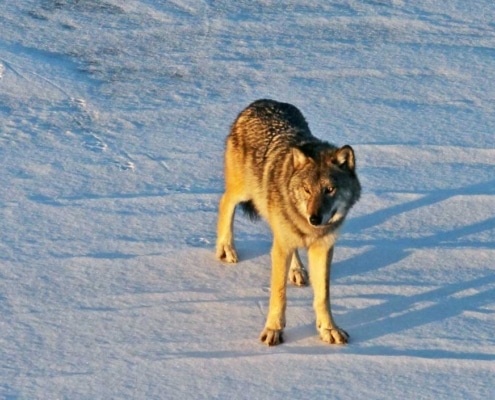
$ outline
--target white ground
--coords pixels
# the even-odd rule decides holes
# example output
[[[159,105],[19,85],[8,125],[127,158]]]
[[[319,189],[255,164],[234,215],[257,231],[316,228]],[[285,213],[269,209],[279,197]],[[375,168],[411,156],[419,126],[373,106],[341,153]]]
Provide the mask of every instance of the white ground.
[[[0,399],[55,399],[495,399],[495,5],[491,0],[465,1],[417,0],[262,1],[140,0],[8,0],[1,3],[0,20]],[[270,232],[265,223],[253,224],[241,216],[236,219],[237,242],[242,262],[231,267],[214,260],[216,209],[223,188],[222,159],[224,138],[235,116],[248,103],[262,96],[290,102],[302,109],[315,135],[339,145],[350,144],[355,148],[364,196],[352,212],[337,247],[333,272],[332,301],[337,322],[352,335],[346,347],[324,345],[315,335],[311,288],[290,288],[285,345],[270,349],[256,341],[265,319],[268,298]]]

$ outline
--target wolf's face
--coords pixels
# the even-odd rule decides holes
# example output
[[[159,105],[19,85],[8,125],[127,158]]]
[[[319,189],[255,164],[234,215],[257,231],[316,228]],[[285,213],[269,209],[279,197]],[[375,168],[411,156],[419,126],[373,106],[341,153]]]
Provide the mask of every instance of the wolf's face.
[[[326,150],[314,157],[307,156],[297,149],[293,149],[294,165],[294,173],[290,182],[289,189],[299,213],[304,216],[310,226],[318,228],[341,224],[343,220],[354,203],[358,200],[360,193],[360,184],[354,172],[355,167],[353,150],[348,146],[339,149]]]

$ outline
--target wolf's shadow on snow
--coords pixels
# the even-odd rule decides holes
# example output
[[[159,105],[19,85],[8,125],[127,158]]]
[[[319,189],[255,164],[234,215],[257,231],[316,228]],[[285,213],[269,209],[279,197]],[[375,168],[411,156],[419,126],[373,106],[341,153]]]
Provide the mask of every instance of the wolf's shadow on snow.
[[[386,335],[393,334],[430,323],[457,316],[467,310],[483,312],[480,308],[488,304],[492,304],[495,297],[495,272],[464,282],[451,283],[414,295],[385,295],[381,303],[364,309],[352,311],[338,318],[342,325],[351,332],[351,340],[356,343],[365,342]],[[396,263],[404,259],[415,249],[463,247],[462,238],[495,228],[495,216],[490,214],[486,220],[420,238],[409,238],[366,240],[343,240],[339,243],[352,247],[371,246],[367,251],[341,262],[335,275],[336,279],[347,276],[368,273]],[[432,192],[420,198],[350,220],[345,228],[346,232],[354,233],[381,224],[390,218],[405,212],[442,202],[454,196],[465,195],[495,195],[495,180],[456,189],[449,189]],[[418,351],[406,350],[398,352],[403,355],[431,358],[459,358],[489,360],[495,360],[495,354],[460,352],[450,352],[442,350],[423,350]],[[354,349],[359,353],[380,354],[384,353],[394,355],[394,350],[378,346]],[[495,249],[495,242],[488,242],[465,241],[465,247]],[[466,256],[466,265],[452,265],[453,275],[459,269],[468,266],[469,260]],[[422,308],[414,307],[419,304],[427,305]],[[454,335],[462,333],[451,332]]]
[[[495,272],[487,275],[466,281],[447,284],[415,295],[383,295],[381,303],[364,309],[351,311],[346,314],[337,317],[338,322],[351,333],[351,345],[342,349],[345,352],[374,355],[379,354],[413,356],[427,358],[455,358],[479,360],[495,360],[495,354],[468,352],[460,352],[429,349],[411,350],[398,350],[379,346],[353,347],[352,343],[363,343],[386,335],[393,334],[434,322],[457,316],[467,310],[483,312],[480,308],[493,302],[495,295]],[[486,220],[446,231],[436,233],[427,237],[367,240],[340,239],[337,243],[350,247],[370,247],[366,251],[351,258],[335,263],[334,275],[332,279],[338,280],[347,276],[369,273],[399,262],[407,257],[415,249],[463,247],[462,237],[493,229],[495,225],[495,216],[489,215]],[[460,188],[434,191],[418,199],[403,203],[349,220],[343,231],[351,234],[380,224],[397,215],[444,201],[452,197],[462,195],[495,195],[495,180]],[[266,241],[251,242],[247,244],[240,241],[241,254],[243,258],[253,259],[269,252],[270,244]],[[293,328],[286,329],[286,341],[295,342],[315,335],[313,323]],[[495,249],[495,242],[481,243],[472,240],[464,242],[466,247]],[[308,346],[300,348],[292,346],[288,351],[308,354]],[[452,272],[464,267],[464,265],[452,265]],[[315,353],[325,353],[320,346],[316,346]],[[454,335],[462,333],[451,332]],[[416,306],[423,303],[423,307]]]

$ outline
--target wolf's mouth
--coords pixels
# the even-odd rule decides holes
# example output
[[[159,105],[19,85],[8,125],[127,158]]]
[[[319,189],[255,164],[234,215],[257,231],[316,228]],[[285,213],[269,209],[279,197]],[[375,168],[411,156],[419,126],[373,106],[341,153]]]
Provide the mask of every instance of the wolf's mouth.
[[[321,218],[320,216],[320,221],[317,223],[316,223],[310,219],[310,223],[313,227],[318,228],[322,228],[327,227],[333,223],[335,221],[332,221],[338,210],[336,209],[334,210],[332,210],[329,216],[325,220],[321,220]]]

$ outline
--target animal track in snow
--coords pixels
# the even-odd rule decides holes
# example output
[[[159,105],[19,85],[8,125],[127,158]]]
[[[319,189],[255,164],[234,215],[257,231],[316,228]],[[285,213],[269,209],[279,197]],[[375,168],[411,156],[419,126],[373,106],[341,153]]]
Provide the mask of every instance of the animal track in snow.
[[[114,164],[122,171],[134,171],[135,169],[135,164],[131,161],[114,161]]]
[[[70,98],[71,107],[75,110],[75,115],[73,119],[75,123],[84,135],[82,145],[87,149],[93,152],[98,153],[107,152],[112,159],[110,162],[117,166],[120,171],[135,171],[135,164],[130,159],[126,152],[110,151],[110,148],[103,138],[92,132],[97,128],[96,124],[98,113],[90,109],[85,99],[79,98]],[[129,158],[126,160],[122,160],[123,157]]]
[[[186,243],[192,247],[209,248],[211,247],[212,243],[214,243],[211,238],[209,239],[203,236],[191,236],[187,238],[186,239]]]
[[[105,133],[106,129],[100,122],[98,108],[93,107],[85,98],[79,95],[75,95],[59,84],[49,76],[48,77],[11,62],[0,59],[0,79],[6,77],[7,71],[11,71],[24,82],[31,86],[41,84],[45,87],[56,89],[62,96],[62,98],[55,108],[59,115],[66,114],[68,118],[61,118],[61,122],[56,126],[67,135],[62,140],[68,139],[73,143],[79,144],[84,149],[96,154],[100,153],[105,158],[106,162],[117,166],[119,171],[132,171],[136,168],[132,158],[123,149],[115,148],[108,142],[109,138]]]
[[[90,134],[83,143],[84,147],[85,147],[90,150],[96,152],[101,152],[106,151],[108,147],[106,143],[96,135],[94,134]]]

